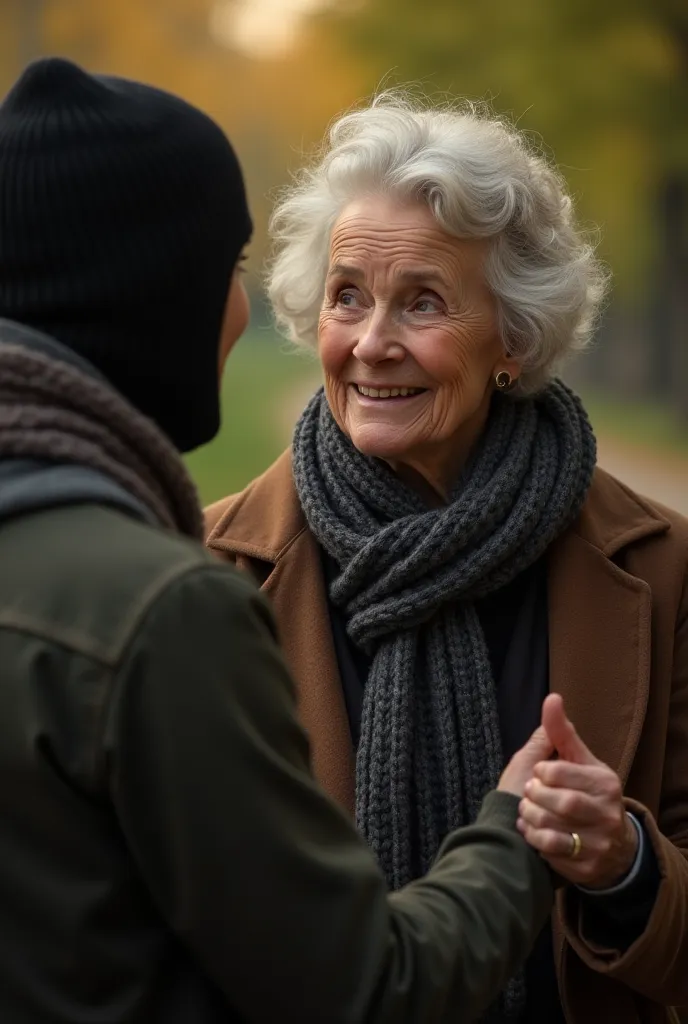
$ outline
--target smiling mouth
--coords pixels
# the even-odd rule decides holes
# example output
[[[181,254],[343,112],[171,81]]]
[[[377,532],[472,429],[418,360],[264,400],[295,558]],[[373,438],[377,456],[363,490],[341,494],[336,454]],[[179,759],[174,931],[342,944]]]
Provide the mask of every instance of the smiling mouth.
[[[376,389],[376,388],[355,384],[354,387],[357,393],[365,397],[376,399],[385,399],[413,397],[424,392],[427,389],[419,388],[398,387]]]

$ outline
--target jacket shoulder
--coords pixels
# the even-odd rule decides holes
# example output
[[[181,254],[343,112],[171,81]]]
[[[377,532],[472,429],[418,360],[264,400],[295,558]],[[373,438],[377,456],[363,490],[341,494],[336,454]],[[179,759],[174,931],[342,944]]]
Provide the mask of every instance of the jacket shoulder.
[[[4,567],[0,584],[0,627],[12,628],[39,635],[108,664],[115,662],[157,597],[184,574],[217,564],[201,544],[149,526],[113,509],[94,504],[62,507],[21,516],[0,527],[0,559]]]

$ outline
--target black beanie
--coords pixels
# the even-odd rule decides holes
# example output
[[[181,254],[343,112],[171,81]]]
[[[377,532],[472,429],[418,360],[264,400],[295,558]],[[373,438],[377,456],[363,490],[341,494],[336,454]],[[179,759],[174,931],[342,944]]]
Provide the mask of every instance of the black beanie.
[[[0,316],[39,329],[89,360],[119,391],[160,426],[182,452],[208,442],[219,429],[219,342],[231,277],[238,258],[252,231],[240,167],[228,139],[211,119],[182,100],[152,87],[111,77],[92,76],[66,60],[54,58],[36,62],[27,69],[0,106]]]

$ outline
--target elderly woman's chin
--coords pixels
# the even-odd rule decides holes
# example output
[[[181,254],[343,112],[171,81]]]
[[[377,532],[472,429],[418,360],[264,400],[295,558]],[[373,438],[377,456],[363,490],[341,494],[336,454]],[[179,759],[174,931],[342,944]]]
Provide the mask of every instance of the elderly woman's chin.
[[[422,439],[417,437],[402,425],[394,424],[368,424],[353,430],[350,436],[351,441],[358,451],[369,457],[383,460],[395,467],[396,462],[402,462],[412,457],[422,443]]]
[[[427,391],[412,397],[384,398],[373,398],[359,394],[355,387],[347,387],[347,398],[343,415],[330,402],[330,407],[340,427],[358,451],[367,456],[387,460],[403,459],[404,455],[417,447],[428,443],[432,430],[430,419],[432,395]]]

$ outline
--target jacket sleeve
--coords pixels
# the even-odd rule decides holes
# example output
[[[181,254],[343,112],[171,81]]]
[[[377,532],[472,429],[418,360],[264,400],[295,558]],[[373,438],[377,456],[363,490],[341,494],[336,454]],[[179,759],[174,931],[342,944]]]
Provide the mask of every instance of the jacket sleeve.
[[[502,792],[489,795],[476,825],[449,836],[430,875],[391,896],[371,854],[346,817],[318,788],[309,771],[307,742],[294,714],[292,686],[275,641],[271,613],[253,585],[225,566],[206,565],[170,585],[152,607],[114,681],[103,739],[111,797],[131,852],[162,916],[244,1019],[251,1022],[298,1021],[302,1024],[344,1024],[472,1020],[487,1006],[528,952],[551,908],[552,893],[548,870],[515,831],[518,799]]]
[[[581,958],[589,967],[618,981],[654,1001],[667,1006],[688,1006],[688,842],[688,572],[675,634],[673,679],[664,762],[661,809],[658,820],[642,804],[626,799],[627,807],[642,823],[659,871],[659,885],[644,929],[626,949],[602,943],[587,919],[584,902],[574,889],[560,893],[559,900],[567,939]]]

